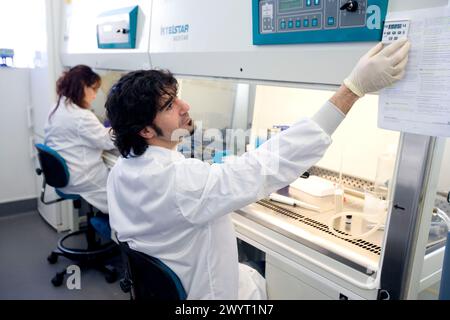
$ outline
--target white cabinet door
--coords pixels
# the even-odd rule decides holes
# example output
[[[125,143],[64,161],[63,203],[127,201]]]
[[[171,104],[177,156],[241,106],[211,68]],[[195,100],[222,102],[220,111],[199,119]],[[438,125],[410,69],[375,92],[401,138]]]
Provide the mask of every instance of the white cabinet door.
[[[1,184],[0,191],[0,203],[5,203],[31,199],[35,196],[34,175],[33,168],[30,161],[30,118],[29,109],[30,101],[29,88],[30,84],[29,77],[29,69],[5,68],[0,68],[0,179]]]

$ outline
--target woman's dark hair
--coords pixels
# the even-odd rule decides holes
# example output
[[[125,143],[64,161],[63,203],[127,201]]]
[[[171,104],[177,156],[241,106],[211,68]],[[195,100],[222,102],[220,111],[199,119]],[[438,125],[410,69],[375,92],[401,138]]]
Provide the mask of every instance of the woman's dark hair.
[[[90,87],[95,86],[100,87],[101,83],[101,77],[96,73],[89,67],[85,65],[77,65],[69,70],[65,71],[62,75],[57,81],[56,86],[56,90],[58,98],[57,103],[55,107],[49,116],[49,120],[59,106],[61,101],[62,97],[66,97],[68,101],[77,105],[84,108],[87,107],[86,103],[84,100],[84,87]]]
[[[134,156],[140,156],[145,152],[148,146],[147,141],[138,133],[147,126],[153,126],[153,122],[157,114],[161,109],[162,96],[170,96],[175,97],[177,93],[178,85],[177,81],[169,71],[165,70],[139,70],[127,74],[121,77],[119,81],[112,87],[108,95],[105,107],[107,112],[107,117],[111,124],[113,131],[113,141],[123,157]]]

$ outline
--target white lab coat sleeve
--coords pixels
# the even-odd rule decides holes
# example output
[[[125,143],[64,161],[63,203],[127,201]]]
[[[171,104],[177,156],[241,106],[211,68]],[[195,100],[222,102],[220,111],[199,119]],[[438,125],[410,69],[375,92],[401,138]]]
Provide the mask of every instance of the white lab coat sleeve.
[[[111,137],[110,129],[103,126],[93,113],[89,111],[84,114],[80,119],[78,123],[78,132],[80,137],[84,142],[87,146],[104,150],[110,150],[115,148],[114,144]]]
[[[255,150],[248,152],[229,163],[209,165],[195,159],[188,159],[175,163],[175,198],[182,214],[192,223],[205,223],[210,220],[248,205],[291,183],[312,166],[321,159],[331,142],[331,138],[320,126],[310,119],[304,119],[299,121],[290,128],[275,136]]]
[[[311,119],[320,126],[327,134],[331,136],[340,124],[345,118],[345,114],[331,102],[327,101],[323,106]]]

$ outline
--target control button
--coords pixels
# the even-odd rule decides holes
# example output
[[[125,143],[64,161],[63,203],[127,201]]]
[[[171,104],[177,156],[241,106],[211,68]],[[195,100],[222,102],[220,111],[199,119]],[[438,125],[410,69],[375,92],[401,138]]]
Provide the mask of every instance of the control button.
[[[289,21],[288,24],[288,28],[291,28],[289,29],[293,28],[293,21]]]
[[[334,25],[335,23],[335,18],[331,16],[329,18],[328,16],[327,23],[329,25]]]
[[[314,0],[314,4],[315,6],[319,6],[320,4],[320,0]]]
[[[305,27],[309,27],[309,19],[304,19],[303,22],[303,26]]]
[[[281,29],[286,29],[286,22],[285,21],[281,21],[280,26]]]
[[[306,0],[306,6],[309,7],[312,5],[312,0]]]
[[[318,25],[318,19],[317,18],[313,18],[311,21],[312,28],[313,27],[317,27]]]
[[[301,20],[296,20],[296,26],[295,24],[296,28],[300,28],[301,26]]]

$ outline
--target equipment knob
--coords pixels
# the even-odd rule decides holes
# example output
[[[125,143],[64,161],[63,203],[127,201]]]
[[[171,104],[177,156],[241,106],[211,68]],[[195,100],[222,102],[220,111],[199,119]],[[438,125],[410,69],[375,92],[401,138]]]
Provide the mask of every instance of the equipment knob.
[[[119,33],[126,34],[128,33],[128,30],[124,28],[120,28],[122,29],[119,29],[115,32]]]
[[[346,10],[350,12],[354,12],[358,10],[358,2],[354,0],[350,0],[345,3],[345,4],[340,7],[340,10]]]

